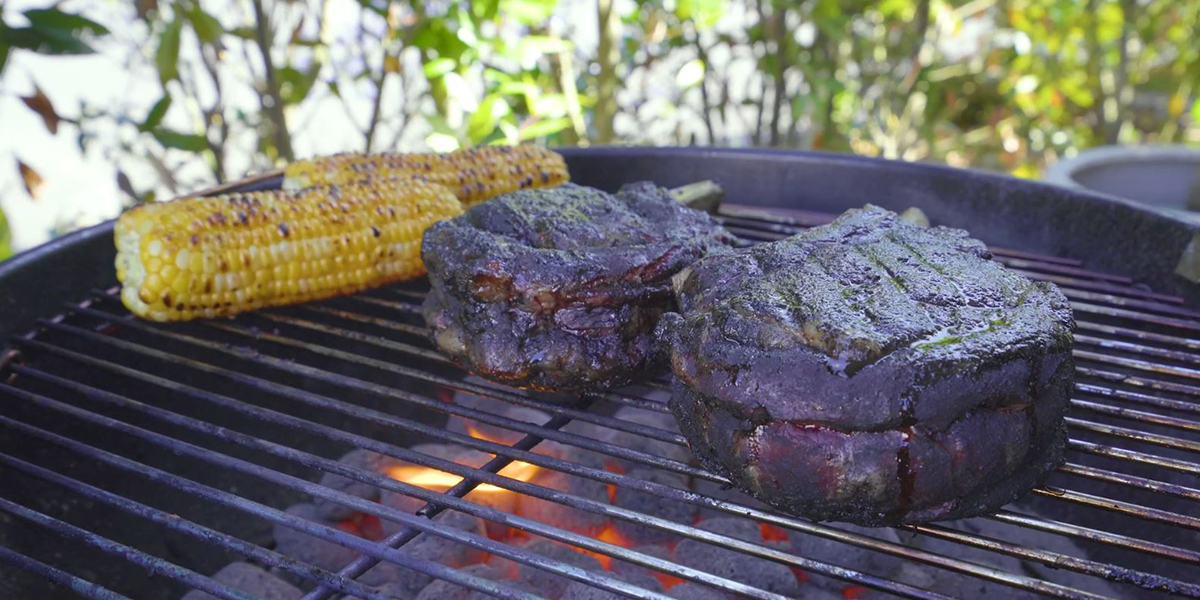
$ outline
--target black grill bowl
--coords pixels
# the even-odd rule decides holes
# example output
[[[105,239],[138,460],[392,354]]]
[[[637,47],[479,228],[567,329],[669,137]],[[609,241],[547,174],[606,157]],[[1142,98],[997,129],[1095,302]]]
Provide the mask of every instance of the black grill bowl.
[[[963,228],[993,247],[1000,261],[1064,285],[1082,320],[1075,357],[1080,367],[1071,415],[1072,452],[1069,465],[1029,498],[991,517],[894,533],[893,541],[763,512],[749,514],[820,543],[788,559],[763,546],[746,551],[819,575],[917,597],[967,592],[939,578],[905,587],[853,571],[828,570],[855,558],[846,549],[922,568],[920,562],[942,564],[948,577],[1000,586],[1000,590],[1078,596],[1110,590],[1161,597],[1142,588],[1200,581],[1200,459],[1200,296],[1200,287],[1183,274],[1200,275],[1200,257],[1192,258],[1198,224],[1119,199],[974,171],[815,153],[677,148],[592,148],[563,150],[574,182],[613,191],[623,184],[647,179],[669,188],[711,178],[726,188],[726,224],[751,242],[778,238],[868,203],[898,211],[917,206],[936,224]],[[152,578],[128,556],[107,555],[89,546],[96,538],[68,539],[18,515],[26,507],[207,576],[238,556],[225,545],[170,531],[138,515],[103,505],[20,467],[25,461],[269,548],[272,542],[270,522],[99,462],[82,443],[280,509],[305,499],[307,488],[271,483],[181,450],[184,442],[313,482],[328,468],[202,429],[214,425],[329,460],[355,447],[343,438],[265,415],[272,411],[401,448],[441,438],[448,416],[440,404],[401,401],[356,385],[360,382],[446,403],[464,374],[442,363],[412,333],[424,283],[415,282],[312,307],[285,308],[219,321],[161,326],[130,321],[108,291],[114,284],[112,222],[65,236],[0,264],[0,597],[75,597],[63,587],[47,584],[28,558],[138,598],[176,598],[189,588],[176,572],[162,571]],[[567,410],[511,389],[479,394],[500,402],[529,402],[555,416],[497,458],[507,462],[562,427],[571,434],[581,415],[638,438],[646,433],[679,445],[679,433],[616,418],[621,405],[665,409],[641,389],[603,397],[580,397]],[[1044,572],[970,566],[1004,553],[1077,578],[1058,580]],[[697,467],[652,456],[639,469],[665,469],[702,479]],[[762,510],[744,496],[724,492],[710,474],[704,494],[723,497],[749,511]],[[277,187],[281,177],[269,174],[224,187],[244,191]],[[427,430],[363,419],[363,408],[433,427]],[[626,449],[599,435],[593,444],[601,454],[624,457]],[[687,524],[663,531],[694,540],[708,535]],[[581,478],[587,465],[564,463],[552,468]],[[347,402],[351,411],[305,401],[319,397]],[[167,436],[166,443],[130,434],[129,426]],[[29,427],[61,434],[66,442],[48,443]],[[1200,596],[1200,585],[1186,583],[1175,592]],[[639,490],[628,475],[600,474]],[[704,514],[730,513],[706,504]],[[184,416],[168,423],[164,411]],[[387,365],[418,371],[401,374]]]

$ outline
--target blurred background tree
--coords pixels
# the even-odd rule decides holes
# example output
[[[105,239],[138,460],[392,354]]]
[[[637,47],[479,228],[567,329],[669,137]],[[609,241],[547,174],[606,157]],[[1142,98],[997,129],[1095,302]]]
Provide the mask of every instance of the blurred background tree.
[[[554,145],[623,144],[753,146],[827,150],[908,160],[930,160],[1036,177],[1047,163],[1090,146],[1117,143],[1200,143],[1200,3],[1171,0],[508,0],[411,2],[388,0],[64,0],[47,8],[16,0],[0,2],[0,132],[38,122],[36,135],[0,134],[0,259],[11,252],[9,227],[24,235],[25,245],[115,213],[127,204],[164,199],[271,168],[296,157],[340,151],[447,150],[474,145],[532,142]],[[72,161],[89,163],[91,174],[110,172],[105,181],[80,182],[90,193],[52,193],[55,171],[76,176]],[[40,143],[61,135],[75,138],[74,153],[30,158]],[[21,214],[42,205],[55,217],[46,232],[26,231]]]

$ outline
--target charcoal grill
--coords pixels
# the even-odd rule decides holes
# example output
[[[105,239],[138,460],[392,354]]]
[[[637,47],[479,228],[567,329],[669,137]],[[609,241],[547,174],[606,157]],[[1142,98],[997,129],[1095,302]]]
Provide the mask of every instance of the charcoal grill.
[[[233,319],[161,326],[132,319],[117,301],[112,279],[111,223],[80,232],[0,265],[0,332],[12,335],[0,355],[0,595],[7,597],[171,598],[195,588],[225,599],[248,596],[208,576],[231,560],[247,560],[309,583],[306,599],[383,596],[355,579],[380,559],[503,598],[529,597],[518,588],[405,554],[405,545],[423,531],[563,577],[632,597],[662,597],[604,572],[587,571],[501,541],[438,525],[429,519],[447,508],[740,596],[778,597],[742,582],[463,499],[481,483],[668,532],[843,582],[847,598],[868,590],[920,599],[953,595],[943,583],[955,579],[986,584],[1008,592],[1079,598],[1105,595],[1200,597],[1200,318],[1196,285],[1177,273],[1196,226],[1113,199],[967,171],[814,154],[672,149],[593,149],[566,152],[574,181],[608,189],[646,178],[670,186],[715,177],[729,192],[718,217],[747,244],[776,239],[828,221],[840,210],[870,202],[897,210],[918,205],[935,223],[964,227],[993,246],[996,259],[1030,276],[1059,284],[1076,309],[1078,375],[1068,421],[1071,437],[1067,464],[1030,497],[985,518],[901,529],[896,536],[780,515],[739,494],[710,495],[533,452],[545,439],[719,485],[724,479],[688,463],[618,445],[569,426],[578,422],[682,445],[680,433],[612,416],[623,405],[664,414],[663,381],[562,401],[465,378],[426,344],[417,308],[426,288],[421,281],[318,304],[272,310]],[[655,495],[817,539],[851,552],[799,554],[769,542],[744,540],[499,475],[513,461]],[[284,513],[283,507],[307,495],[340,503],[404,526],[382,541],[372,541]],[[465,478],[445,492],[428,490],[333,460],[359,447]],[[339,573],[298,562],[271,550],[269,531],[278,524],[360,551]],[[413,515],[313,482],[330,472],[427,502]],[[537,409],[550,416],[544,423],[527,423],[447,400],[447,389]],[[925,584],[847,566],[846,556],[877,555],[939,575]],[[408,449],[429,440],[450,442],[495,456],[479,469]],[[518,432],[520,441],[505,445],[446,429],[449,415]],[[276,175],[237,184],[244,190],[278,186]]]

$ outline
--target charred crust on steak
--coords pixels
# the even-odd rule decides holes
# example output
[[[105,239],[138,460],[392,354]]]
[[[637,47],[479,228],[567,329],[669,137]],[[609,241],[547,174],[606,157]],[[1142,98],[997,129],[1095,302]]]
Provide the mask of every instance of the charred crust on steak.
[[[471,208],[462,216],[433,225],[424,235],[422,251],[432,289],[422,309],[436,346],[444,353],[481,376],[506,383],[550,391],[598,390],[619,386],[644,373],[655,357],[653,332],[661,313],[674,308],[670,277],[710,251],[727,246],[733,238],[709,216],[676,203],[667,191],[647,182],[625,186],[615,194],[572,184],[546,189],[524,190],[500,196]]]
[[[706,464],[757,497],[777,507],[814,519],[885,525],[964,517],[991,511],[1028,491],[1040,476],[1061,463],[1065,436],[1063,418],[1073,378],[1072,345],[1074,321],[1067,299],[1053,284],[1031,281],[993,261],[986,247],[959,229],[919,227],[871,205],[847,212],[832,223],[780,241],[707,257],[678,274],[673,281],[680,312],[663,315],[658,329],[676,375],[671,407],[694,452]]]

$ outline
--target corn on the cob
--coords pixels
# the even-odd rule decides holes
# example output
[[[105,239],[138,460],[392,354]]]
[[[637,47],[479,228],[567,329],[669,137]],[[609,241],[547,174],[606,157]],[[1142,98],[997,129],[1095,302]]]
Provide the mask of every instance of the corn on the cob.
[[[413,177],[448,186],[465,205],[469,206],[492,197],[519,189],[555,186],[568,181],[568,173],[562,156],[550,150],[533,146],[491,146],[441,154],[341,154],[294,162],[286,168],[283,188],[298,189],[316,185],[353,183],[366,177],[377,178]]]
[[[224,316],[259,308],[327,298],[418,276],[425,272],[420,256],[421,235],[430,224],[463,213],[462,205],[446,187],[424,181],[395,179],[386,181],[322,187],[293,192],[277,190],[191,198],[136,207],[121,216],[115,227],[117,277],[123,284],[121,300],[137,316],[158,321]]]

